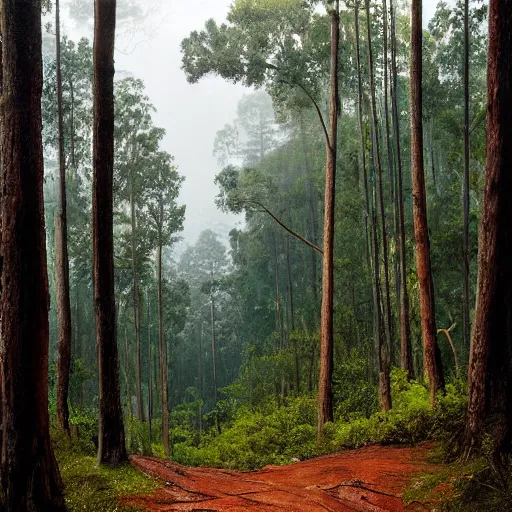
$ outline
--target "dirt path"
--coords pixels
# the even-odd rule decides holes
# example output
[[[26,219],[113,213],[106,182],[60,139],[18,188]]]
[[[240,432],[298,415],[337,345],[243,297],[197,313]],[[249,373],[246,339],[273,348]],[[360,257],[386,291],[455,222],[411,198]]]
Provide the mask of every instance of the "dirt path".
[[[423,511],[428,509],[418,504],[405,508],[401,498],[405,488],[415,474],[431,468],[425,461],[430,445],[424,445],[417,447],[370,447],[326,456],[281,467],[270,466],[254,472],[245,472],[204,468],[184,467],[170,461],[151,457],[133,456],[130,462],[138,469],[161,481],[165,485],[152,495],[126,498],[125,502],[147,511],[191,511],[202,512],[225,511],[266,511],[312,512],[341,511],[378,512],[383,511]]]

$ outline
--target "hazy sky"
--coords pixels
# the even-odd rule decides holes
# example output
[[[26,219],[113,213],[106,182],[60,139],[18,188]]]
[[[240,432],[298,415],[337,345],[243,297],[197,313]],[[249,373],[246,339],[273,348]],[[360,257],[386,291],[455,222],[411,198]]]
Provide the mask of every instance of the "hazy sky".
[[[164,149],[173,155],[181,173],[186,179],[179,199],[187,206],[184,236],[186,242],[193,243],[201,231],[208,228],[225,232],[239,221],[235,216],[223,214],[213,205],[217,189],[213,182],[215,174],[220,170],[212,153],[213,143],[216,132],[236,117],[236,105],[246,90],[242,87],[227,83],[220,79],[214,78],[203,79],[199,84],[191,85],[187,83],[181,67],[180,42],[193,30],[202,28],[204,21],[212,17],[220,21],[224,20],[232,0],[160,0],[160,13],[150,21],[152,34],[148,41],[142,34],[139,43],[128,55],[116,50],[116,70],[129,72],[145,81],[148,97],[156,107],[155,124],[166,129],[167,135],[163,143]],[[424,0],[424,20],[429,19],[434,11],[437,0]],[[71,38],[79,35],[68,31]],[[141,0],[142,6],[148,0]]]

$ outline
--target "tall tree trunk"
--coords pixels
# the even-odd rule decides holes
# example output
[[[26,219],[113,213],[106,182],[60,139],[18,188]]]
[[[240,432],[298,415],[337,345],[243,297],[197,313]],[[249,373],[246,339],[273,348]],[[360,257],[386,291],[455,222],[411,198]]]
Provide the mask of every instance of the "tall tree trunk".
[[[378,204],[377,193],[377,186],[375,176],[375,166],[373,161],[372,170],[372,203],[371,207],[372,217],[372,252],[374,279],[374,315],[375,319],[374,326],[374,336],[377,342],[377,356],[379,375],[379,399],[382,410],[386,412],[390,410],[392,405],[390,386],[389,369],[384,323],[382,319],[383,314],[381,285],[380,284],[380,273],[378,229],[377,204]]]
[[[138,419],[143,422],[145,421],[144,412],[144,407],[142,395],[142,365],[141,361],[142,357],[141,348],[141,327],[140,308],[139,285],[136,264],[136,247],[137,227],[135,198],[134,193],[133,170],[130,170],[130,199],[131,221],[131,251],[132,269],[133,291],[133,315],[136,346],[136,385],[137,409]]]
[[[397,183],[396,196],[398,215],[398,242],[400,278],[400,330],[401,352],[401,368],[406,371],[409,379],[414,379],[414,367],[413,362],[409,307],[409,297],[407,285],[407,266],[406,247],[404,203],[403,190],[403,175],[398,108],[398,85],[395,13],[394,6],[394,0],[390,0],[391,18],[391,37],[392,57],[391,61],[392,69],[392,92],[391,96],[392,104],[392,116],[394,131],[394,140],[397,168]]]
[[[124,330],[125,348],[125,375],[126,397],[126,404],[129,418],[133,418],[133,414],[130,385],[129,364],[129,356],[130,352],[129,348],[129,344],[126,325]]]
[[[10,512],[41,511],[65,511],[61,479],[50,441],[48,403],[49,300],[44,219],[43,182],[43,154],[41,128],[42,62],[41,19],[41,0],[3,0],[0,15],[2,42],[2,107],[0,121],[0,173],[2,180],[0,203],[0,220],[1,226],[0,249],[1,272],[0,283],[0,311],[2,414],[2,436],[1,479],[4,510]]]
[[[482,438],[484,423],[490,417],[494,418],[493,440],[497,452],[512,452],[512,265],[512,178],[512,133],[510,125],[510,115],[512,105],[512,0],[491,0],[489,15],[488,100],[487,115],[487,163],[479,242],[478,295],[474,323],[468,378],[468,411],[466,425],[466,443],[468,448],[478,445]]]
[[[440,353],[437,341],[433,279],[431,272],[430,247],[427,214],[427,205],[424,166],[423,143],[422,98],[422,0],[412,0],[411,7],[411,64],[410,77],[411,85],[410,89],[411,119],[411,153],[414,225],[416,244],[416,260],[419,285],[421,322],[424,348],[424,367],[430,386],[430,401],[434,405],[436,392],[444,388],[444,378]]]
[[[389,271],[388,245],[387,234],[386,220],[384,200],[383,173],[380,148],[380,142],[378,116],[376,101],[376,91],[374,69],[373,56],[370,14],[370,4],[369,0],[365,0],[366,4],[367,29],[368,43],[368,57],[370,84],[371,102],[371,110],[374,157],[377,171],[378,183],[378,192],[381,223],[382,252],[383,256],[384,272],[384,302],[385,306],[384,313],[385,320],[384,324],[387,348],[387,354],[391,352],[394,335],[393,334],[393,327],[391,301]],[[385,365],[388,366],[388,356],[386,356]]]
[[[287,269],[289,300],[290,324],[290,332],[295,333],[295,314],[293,290],[293,285],[291,268],[290,249],[290,240],[287,236],[286,243]],[[293,348],[295,371],[295,387],[298,393],[300,388],[300,375],[299,358],[297,340],[294,334],[292,334],[293,338],[292,342],[293,344]]]
[[[69,83],[70,91],[70,148],[71,164],[73,172],[73,180],[76,185],[77,179],[77,166],[75,144],[75,116],[74,109],[75,111],[74,89],[74,85],[71,79]]]
[[[120,393],[118,358],[116,314],[114,288],[113,233],[113,179],[114,145],[114,48],[116,13],[116,0],[95,0],[95,25],[93,57],[94,61],[93,150],[93,203],[92,208],[93,230],[93,272],[99,378],[99,422],[98,463],[117,464],[127,460]]]
[[[470,273],[469,236],[470,194],[470,131],[469,108],[469,0],[464,0],[464,162],[463,185],[463,338],[465,346],[469,348],[470,342],[470,309],[469,286]]]
[[[162,269],[162,238],[160,234],[157,255],[158,294],[158,312],[159,334],[160,370],[161,407],[162,425],[162,441],[164,448],[165,457],[170,457],[169,419],[168,398],[168,378],[167,355],[167,345],[165,340],[165,336],[163,322],[163,292]]]
[[[212,366],[212,380],[214,396],[214,406],[216,409],[218,400],[217,393],[217,380],[216,357],[216,328],[215,324],[216,320],[215,315],[215,306],[213,290],[213,285],[210,292],[210,311],[211,333]],[[219,434],[221,433],[220,425],[217,412],[215,416],[216,427]],[[213,271],[211,277],[213,283]]]
[[[321,438],[324,424],[333,420],[333,398],[332,387],[334,335],[333,330],[334,296],[334,234],[335,212],[335,186],[337,151],[337,141],[339,109],[338,54],[340,33],[339,21],[339,0],[335,0],[331,17],[331,43],[330,66],[330,105],[329,134],[326,144],[325,198],[324,207],[324,247],[322,269],[322,294],[321,317],[320,346],[320,366],[318,392],[318,437]]]
[[[283,335],[283,322],[281,306],[281,297],[279,283],[279,267],[277,245],[276,240],[274,235],[273,237],[274,261],[274,278],[275,300],[276,307],[275,312],[276,327],[275,330],[278,337],[279,335],[279,349],[282,349],[284,344]]]
[[[309,168],[307,147],[306,145],[307,141],[305,133],[304,122],[301,116],[300,121],[300,128],[304,161],[305,182],[308,202],[311,216],[311,240],[316,246],[318,238],[318,222],[313,188],[311,181]],[[317,264],[317,256],[315,248],[311,248],[311,282],[313,299],[316,306],[318,303],[318,287]]]
[[[61,56],[60,27],[60,1],[56,0],[56,71],[58,126],[59,189],[55,221],[55,281],[58,336],[57,385],[57,392],[56,401],[58,422],[60,427],[69,433],[69,410],[68,403],[71,360],[71,342],[72,338],[70,297],[69,284],[69,263],[68,252],[66,182],[66,170],[64,148],[62,89]]]
[[[375,347],[380,351],[380,347],[382,332],[381,325],[379,277],[378,270],[373,269],[372,254],[372,239],[374,247],[377,235],[376,228],[370,206],[370,199],[369,194],[364,131],[363,124],[363,100],[361,66],[360,37],[359,6],[357,2],[354,9],[355,21],[356,49],[356,54],[358,81],[358,118],[361,147],[361,157],[363,170],[365,209],[366,258],[372,286],[373,307],[373,327]],[[371,224],[371,232],[372,238],[370,238],[370,222]]]
[[[202,361],[203,355],[202,348],[203,328],[201,325],[201,329],[199,335],[199,343],[198,366],[199,380],[198,384],[199,400],[200,403],[199,408],[199,432],[200,438],[202,435],[202,414],[203,392],[203,374],[202,365],[203,367]]]
[[[147,329],[148,357],[148,381],[147,379],[148,387],[148,415],[149,433],[150,447],[152,442],[152,420],[153,410],[152,412],[153,404],[152,382],[151,371],[152,352],[151,333],[151,308],[150,291],[148,288],[147,295]]]
[[[82,338],[80,330],[80,319],[79,296],[79,282],[77,282],[75,286],[75,326],[73,330],[74,343],[74,347],[75,355],[78,360],[84,361],[84,356],[82,342]],[[76,395],[76,403],[79,407],[83,407],[84,403],[83,394],[84,382],[81,380],[78,387]]]
[[[390,202],[392,206],[393,217],[394,221],[397,217],[395,195],[395,187],[393,157],[391,138],[391,132],[389,120],[388,71],[388,17],[387,0],[383,0],[383,51],[384,61],[383,65],[384,71],[384,107],[385,129],[385,136],[388,166],[388,172],[390,196]],[[390,326],[390,340],[389,353],[390,363],[396,363],[395,353],[394,320],[391,307],[391,296],[390,289],[385,291],[389,296],[386,297]],[[399,285],[398,281],[399,277],[398,272],[395,271],[395,287],[399,291]],[[398,235],[392,232],[391,236],[397,241]],[[396,256],[393,265],[396,271]],[[387,273],[388,281],[390,271],[388,267]],[[385,251],[389,252],[389,244]],[[390,225],[393,226],[393,221]]]

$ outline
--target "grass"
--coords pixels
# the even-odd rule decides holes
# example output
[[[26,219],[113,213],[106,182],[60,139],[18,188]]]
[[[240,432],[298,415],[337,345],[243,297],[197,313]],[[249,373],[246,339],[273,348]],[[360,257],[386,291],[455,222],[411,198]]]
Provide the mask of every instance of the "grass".
[[[418,475],[406,490],[403,497],[405,504],[420,503],[433,510],[448,512],[502,512],[506,510],[512,510],[512,466],[509,460],[500,466],[496,466],[489,457],[481,455],[463,463],[459,460],[449,463],[441,463],[439,457],[441,452],[437,451],[430,461],[438,466],[435,470]]]
[[[96,457],[91,454],[84,453],[82,449],[78,448],[65,439],[65,434],[54,433],[53,439],[57,458],[64,486],[64,491],[66,502],[69,512],[134,512],[136,509],[121,505],[118,499],[124,496],[150,493],[158,487],[158,483],[127,464],[115,467],[100,466],[96,468]]]

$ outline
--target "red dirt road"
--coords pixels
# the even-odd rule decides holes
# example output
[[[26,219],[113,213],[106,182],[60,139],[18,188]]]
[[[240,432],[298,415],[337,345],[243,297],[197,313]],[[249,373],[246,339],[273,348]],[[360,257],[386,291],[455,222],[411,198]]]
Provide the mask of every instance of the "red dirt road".
[[[430,446],[424,445],[419,447],[370,447],[326,456],[281,467],[270,466],[254,472],[245,472],[204,468],[184,467],[170,461],[151,457],[134,456],[130,459],[133,466],[162,482],[164,486],[151,495],[124,498],[124,502],[147,511],[189,511],[204,512],[223,511],[236,512],[241,511],[260,512],[278,511],[299,512],[351,511],[370,512],[393,511],[424,511],[428,509],[419,504],[407,507],[402,503],[402,493],[415,474],[432,468],[424,461]]]

